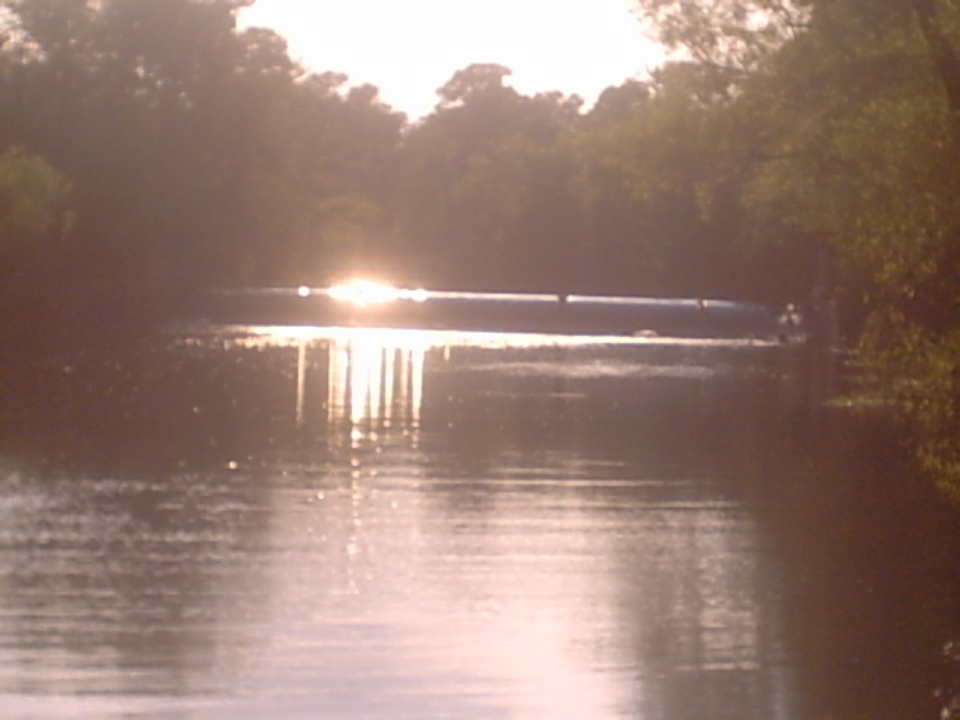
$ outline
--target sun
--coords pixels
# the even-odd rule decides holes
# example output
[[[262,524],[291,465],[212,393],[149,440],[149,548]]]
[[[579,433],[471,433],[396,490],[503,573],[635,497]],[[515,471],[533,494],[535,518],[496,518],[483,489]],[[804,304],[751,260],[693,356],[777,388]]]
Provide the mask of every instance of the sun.
[[[424,302],[428,297],[429,293],[422,289],[411,290],[398,288],[385,284],[367,280],[353,280],[346,283],[332,286],[326,290],[329,297],[341,302],[345,302],[364,307],[372,305],[380,305],[401,300],[411,300],[415,302]]]

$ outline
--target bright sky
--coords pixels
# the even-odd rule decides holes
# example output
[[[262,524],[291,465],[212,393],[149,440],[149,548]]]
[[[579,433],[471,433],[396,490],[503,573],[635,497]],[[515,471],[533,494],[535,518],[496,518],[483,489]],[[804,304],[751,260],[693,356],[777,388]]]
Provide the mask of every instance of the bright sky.
[[[582,96],[589,106],[606,86],[618,85],[629,77],[643,77],[662,57],[660,50],[644,37],[641,24],[631,12],[632,0],[492,0],[481,3],[452,0],[260,0],[239,14],[240,26],[269,26],[287,39],[291,56],[313,70],[344,72],[352,84],[372,83],[381,90],[381,99],[415,119],[431,112],[437,101],[436,92],[455,72],[474,62],[496,62],[513,69],[512,85],[523,94],[554,90]]]

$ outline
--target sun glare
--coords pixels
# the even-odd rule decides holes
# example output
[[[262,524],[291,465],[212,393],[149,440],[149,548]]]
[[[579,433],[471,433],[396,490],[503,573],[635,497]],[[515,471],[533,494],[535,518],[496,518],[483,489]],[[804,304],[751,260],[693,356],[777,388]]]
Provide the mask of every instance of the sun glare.
[[[417,302],[424,302],[428,296],[427,291],[422,289],[411,290],[396,288],[384,284],[363,280],[357,280],[349,283],[331,286],[327,291],[328,296],[338,301],[347,302],[361,306],[383,304],[403,300],[411,300]]]

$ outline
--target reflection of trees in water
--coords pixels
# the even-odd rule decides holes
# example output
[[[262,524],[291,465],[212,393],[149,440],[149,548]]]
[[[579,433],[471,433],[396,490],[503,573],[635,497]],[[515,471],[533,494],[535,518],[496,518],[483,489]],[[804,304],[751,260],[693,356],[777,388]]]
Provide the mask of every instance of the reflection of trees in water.
[[[261,569],[247,552],[269,528],[269,467],[304,443],[312,462],[323,462],[325,428],[345,421],[356,430],[414,426],[419,420],[425,347],[384,344],[358,339],[321,341],[294,335],[281,340],[248,336],[203,338],[139,349],[88,349],[67,361],[42,358],[36,364],[4,369],[6,402],[0,412],[0,450],[20,468],[6,472],[0,499],[0,584],[7,619],[0,634],[0,693],[163,693],[185,695],[214,689],[232,679],[255,651],[253,638],[246,644],[243,628],[253,628],[269,588],[263,586]]]
[[[757,550],[756,527],[726,484],[752,465],[766,432],[776,432],[769,419],[792,402],[775,360],[756,356],[747,361],[721,351],[593,348],[584,350],[462,351],[452,371],[430,376],[423,421],[423,448],[450,453],[456,461],[432,469],[457,478],[441,496],[448,514],[459,519],[452,537],[459,540],[467,527],[488,527],[492,546],[510,548],[508,529],[525,526],[565,528],[545,552],[542,564],[558,563],[573,573],[593,539],[576,540],[578,523],[604,526],[615,539],[614,547],[593,547],[589,567],[614,565],[586,581],[595,595],[590,607],[615,607],[619,638],[616,649],[596,647],[597,662],[625,663],[639,669],[635,713],[651,719],[796,717],[794,690],[784,668],[780,621],[769,608],[776,603],[777,582]],[[531,552],[536,543],[522,534],[512,540]],[[578,551],[563,561],[569,543],[575,543]]]
[[[582,464],[616,461],[657,479],[735,476],[755,456],[766,435],[779,431],[771,417],[802,414],[804,398],[796,396],[796,380],[780,349],[688,347],[600,347],[569,348],[467,349],[457,352],[448,372],[430,374],[422,426],[433,433],[433,441],[459,454],[464,471],[482,473],[504,464],[505,454],[512,453],[532,465],[552,452],[560,452]]]
[[[0,633],[1,688],[24,692],[35,679],[28,663],[45,663],[42,692],[55,680],[63,690],[197,692],[235,674],[246,658],[245,636],[266,594],[265,569],[245,550],[261,545],[271,519],[271,473],[279,467],[340,479],[343,498],[327,522],[342,529],[344,576],[350,579],[363,547],[360,474],[383,463],[404,463],[436,502],[431,519],[451,520],[445,540],[458,541],[473,527],[491,547],[510,550],[503,519],[522,532],[538,512],[557,522],[550,543],[568,543],[568,555],[543,545],[547,570],[574,564],[601,612],[614,608],[612,622],[628,667],[644,668],[638,704],[649,718],[723,717],[722,707],[764,707],[770,717],[789,716],[795,690],[816,713],[909,706],[919,691],[936,684],[921,656],[925,642],[935,659],[949,612],[950,583],[931,588],[950,566],[951,550],[935,533],[903,538],[903,513],[922,504],[894,477],[903,471],[845,421],[825,426],[813,415],[800,383],[779,365],[785,351],[625,348],[461,347],[401,335],[302,328],[275,333],[221,333],[121,356],[106,352],[3,370],[6,380],[0,415],[0,453],[20,460],[20,480],[9,471],[0,489],[0,604],[9,617]],[[576,523],[585,518],[617,531],[594,541]],[[515,577],[532,583],[534,566],[519,558]],[[487,578],[470,576],[463,592],[486,591]],[[831,437],[830,458],[814,438],[825,427]],[[797,673],[776,671],[782,651]]]
[[[797,678],[809,717],[930,718],[939,712],[934,692],[943,671],[939,650],[957,628],[956,599],[960,590],[957,509],[945,503],[917,472],[894,429],[878,414],[834,410],[825,413],[817,427],[794,435],[791,442],[772,442],[762,461],[768,481],[753,480],[748,503],[774,556],[779,558],[784,592],[781,602],[790,632],[787,642],[798,661]],[[923,528],[923,532],[904,532],[910,528]]]
[[[650,676],[644,679],[643,717],[683,720],[705,717],[724,718],[784,719],[797,717],[797,697],[782,642],[782,620],[776,613],[779,579],[768,571],[767,558],[757,551],[758,541],[756,524],[737,502],[709,501],[710,488],[671,481],[656,491],[650,502],[651,510],[638,522],[638,526],[620,536],[616,552],[618,575],[625,579],[619,585],[617,603],[627,630],[625,641]]]
[[[236,676],[256,651],[256,641],[237,629],[259,614],[264,592],[260,571],[243,551],[264,531],[263,514],[255,511],[260,490],[251,477],[233,474],[170,477],[164,480],[45,478],[7,471],[4,475],[4,491],[0,500],[0,583],[5,620],[0,637],[0,692],[55,694],[118,694],[169,693],[183,696],[215,690]]]
[[[267,516],[256,510],[268,489],[258,478],[255,461],[272,433],[270,420],[258,425],[267,431],[258,436],[245,421],[236,383],[251,378],[250,364],[229,357],[162,344],[150,347],[82,348],[64,358],[40,357],[31,362],[2,367],[5,395],[0,417],[0,448],[5,466],[0,474],[0,601],[6,618],[0,633],[0,692],[109,694],[149,692],[187,694],[202,692],[229,678],[253,651],[236,628],[261,611],[260,568],[237,559],[266,529]],[[254,381],[249,394],[262,410],[266,402]],[[231,628],[226,643],[223,628]]]
[[[738,372],[732,357],[716,352],[717,372],[670,376],[661,369],[612,364],[593,370],[575,351],[552,360],[504,354],[500,365],[476,351],[472,369],[430,378],[424,417],[424,447],[445,447],[458,456],[452,472],[468,477],[513,477],[518,485],[459,485],[448,494],[449,511],[494,515],[502,506],[506,489],[554,499],[529,478],[563,482],[600,475],[659,481],[659,522],[625,530],[618,555],[623,629],[641,667],[653,668],[655,677],[644,683],[650,718],[723,717],[721,707],[746,707],[738,698],[772,698],[771,715],[810,710],[810,716],[933,717],[939,645],[952,634],[951,598],[956,596],[956,543],[949,542],[952,512],[924,490],[896,450],[896,440],[854,417],[837,415],[809,396],[800,356],[767,366],[761,357]],[[569,491],[615,518],[632,500],[616,491],[572,483]],[[669,509],[671,501],[703,499],[703,492],[736,505],[738,511],[707,508]],[[930,531],[903,537],[905,526],[927,527]],[[789,706],[801,697],[804,709]]]
[[[0,404],[0,451],[56,473],[98,477],[112,475],[161,478],[171,473],[219,470],[233,463],[242,468],[266,466],[280,455],[300,450],[322,460],[323,437],[343,424],[360,433],[388,427],[412,428],[418,425],[423,397],[423,372],[428,345],[411,333],[392,333],[382,337],[364,331],[323,336],[316,328],[286,329],[280,333],[222,332],[117,352],[110,348],[86,350],[76,356],[0,368],[4,403]]]

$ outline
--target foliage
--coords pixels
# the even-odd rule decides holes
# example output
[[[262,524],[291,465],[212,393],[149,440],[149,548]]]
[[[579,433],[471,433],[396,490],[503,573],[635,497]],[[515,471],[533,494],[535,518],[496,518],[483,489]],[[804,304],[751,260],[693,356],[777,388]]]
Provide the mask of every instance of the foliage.
[[[69,192],[69,183],[45,159],[27,154],[22,147],[12,147],[0,156],[0,249],[7,251],[38,246],[39,242],[66,231],[69,217],[63,210],[63,204]]]
[[[639,0],[640,11],[660,42],[669,49],[687,56],[700,65],[740,69],[747,72],[756,69],[768,55],[805,30],[810,18],[810,0],[703,0],[697,2],[674,2],[670,0]]]
[[[400,232],[412,261],[407,273],[423,283],[487,289],[562,289],[568,280],[567,249],[573,245],[578,220],[568,187],[574,166],[563,141],[577,119],[579,100],[556,93],[525,97],[503,83],[510,71],[502,66],[481,64],[459,71],[438,91],[441,101],[434,113],[406,132],[402,152],[403,181],[398,218]]]
[[[902,314],[891,312],[886,318],[877,313],[872,315],[860,349],[860,354],[873,389],[879,389],[882,397],[889,401],[906,424],[922,466],[928,470],[945,492],[960,500],[960,444],[956,441],[960,434],[960,329],[952,329],[942,334],[935,335],[908,321]]]
[[[726,4],[725,15],[699,13],[686,19],[674,13],[659,30],[702,60],[703,67],[732,69],[730,99],[720,116],[737,120],[720,129],[732,153],[746,235],[761,238],[781,237],[798,246],[831,247],[838,262],[836,292],[848,301],[848,318],[859,318],[859,360],[871,370],[875,391],[889,399],[913,427],[919,457],[946,488],[960,489],[957,365],[960,359],[960,175],[957,171],[960,146],[960,70],[955,43],[959,38],[960,14],[953,4],[931,0],[898,3],[887,0],[840,0],[800,4],[804,21],[777,37],[765,31],[750,44],[749,26],[766,27],[778,14],[774,7],[745,1]],[[654,21],[662,7],[659,0],[639,0]],[[706,36],[714,41],[710,59],[698,50]],[[748,129],[752,142],[738,142],[737,127]],[[722,51],[749,46],[755,50],[747,55]],[[718,177],[718,170],[707,168],[698,177]],[[748,22],[759,11],[763,19]]]
[[[254,28],[238,32],[234,15],[243,2],[198,3],[187,0],[7,0],[16,22],[0,61],[0,135],[44,154],[67,173],[75,187],[76,234],[90,276],[138,277],[157,286],[307,281],[322,263],[322,238],[316,237],[317,209],[330,196],[378,187],[383,149],[398,143],[401,117],[379,103],[370,89],[345,92],[327,76],[309,76],[287,56],[285,41],[271,31]]]

